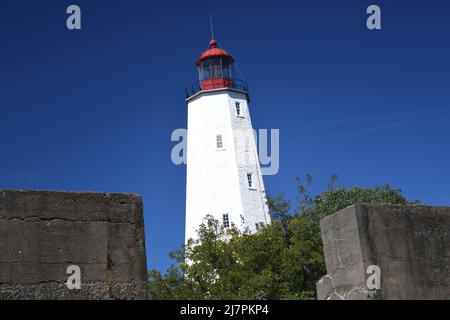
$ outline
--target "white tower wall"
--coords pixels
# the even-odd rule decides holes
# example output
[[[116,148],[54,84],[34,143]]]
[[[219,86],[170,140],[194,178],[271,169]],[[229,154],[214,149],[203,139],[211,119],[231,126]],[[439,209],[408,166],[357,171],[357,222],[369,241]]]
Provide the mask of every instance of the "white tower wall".
[[[215,89],[200,92],[188,99],[187,175],[186,214],[186,241],[190,238],[196,238],[196,231],[206,215],[211,215],[222,223],[223,214],[228,214],[230,222],[241,228],[248,227],[253,233],[256,229],[256,223],[270,223],[270,218],[265,200],[265,191],[259,164],[248,105],[247,95],[243,92],[230,89]],[[222,136],[223,148],[217,148],[217,135]],[[249,188],[247,178],[248,173],[252,174],[253,187]],[[236,101],[240,104],[241,116],[236,114]]]

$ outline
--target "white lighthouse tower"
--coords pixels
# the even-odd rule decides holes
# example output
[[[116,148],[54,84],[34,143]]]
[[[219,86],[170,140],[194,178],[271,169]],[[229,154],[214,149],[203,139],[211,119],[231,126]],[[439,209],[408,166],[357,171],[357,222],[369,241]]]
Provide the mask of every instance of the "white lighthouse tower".
[[[189,238],[196,238],[196,231],[206,215],[211,215],[227,228],[233,224],[242,229],[247,228],[254,233],[260,226],[270,222],[264,186],[251,122],[249,104],[249,93],[246,83],[233,77],[233,57],[224,50],[217,47],[217,42],[213,39],[208,50],[204,51],[196,62],[200,81],[187,89],[188,123],[187,156],[186,228],[185,233],[186,243]]]

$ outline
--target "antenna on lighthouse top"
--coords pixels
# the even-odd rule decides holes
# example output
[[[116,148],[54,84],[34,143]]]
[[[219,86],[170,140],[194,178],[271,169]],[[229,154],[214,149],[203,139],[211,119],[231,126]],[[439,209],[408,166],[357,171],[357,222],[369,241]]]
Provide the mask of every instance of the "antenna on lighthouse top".
[[[209,13],[210,23],[211,39],[214,39],[213,24],[212,19],[212,15],[210,11]]]

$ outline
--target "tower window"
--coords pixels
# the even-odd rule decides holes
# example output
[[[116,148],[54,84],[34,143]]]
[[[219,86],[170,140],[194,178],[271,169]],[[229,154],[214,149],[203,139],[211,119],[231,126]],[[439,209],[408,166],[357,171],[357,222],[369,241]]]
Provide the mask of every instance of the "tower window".
[[[253,188],[253,182],[252,175],[251,173],[247,173],[247,178],[248,186],[249,188]]]
[[[223,148],[223,144],[222,135],[217,135],[216,138],[216,147],[219,149]]]
[[[236,110],[236,114],[237,116],[241,116],[242,115],[241,110],[240,102],[236,102],[235,104]]]
[[[223,226],[224,228],[228,228],[230,227],[229,216],[228,214],[223,214]]]

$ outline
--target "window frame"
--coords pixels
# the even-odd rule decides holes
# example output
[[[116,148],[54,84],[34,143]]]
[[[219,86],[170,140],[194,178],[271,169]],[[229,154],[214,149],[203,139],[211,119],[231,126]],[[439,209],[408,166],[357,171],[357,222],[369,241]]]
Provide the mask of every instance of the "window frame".
[[[247,173],[247,185],[249,189],[253,190],[257,189],[254,186],[254,184],[253,173]]]
[[[221,134],[217,134],[216,137],[216,150],[223,150],[224,148],[223,136]],[[220,143],[220,147],[219,145]]]
[[[229,215],[227,212],[226,214],[222,214],[222,226],[225,228],[230,228],[230,224]]]
[[[245,116],[243,110],[242,103],[239,101],[235,101],[235,113],[237,117],[241,118],[245,118]],[[239,113],[238,111],[239,108]]]

